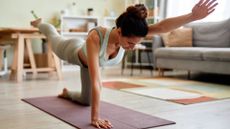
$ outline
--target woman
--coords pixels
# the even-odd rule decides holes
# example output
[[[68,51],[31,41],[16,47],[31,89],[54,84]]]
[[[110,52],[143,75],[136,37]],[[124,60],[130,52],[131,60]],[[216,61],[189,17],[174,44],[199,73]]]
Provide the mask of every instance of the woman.
[[[156,24],[150,25],[148,26],[146,22],[147,13],[147,9],[141,4],[136,5],[128,7],[126,11],[119,16],[116,21],[116,28],[109,29],[102,27],[97,27],[91,30],[89,33],[85,43],[79,39],[70,39],[66,40],[59,35],[54,27],[49,24],[41,23],[41,18],[31,22],[32,25],[39,28],[40,31],[46,35],[52,44],[52,48],[55,53],[58,57],[71,63],[79,65],[81,67],[81,71],[82,89],[81,93],[70,91],[64,88],[62,93],[58,96],[75,101],[79,103],[87,106],[91,105],[91,124],[98,128],[112,128],[112,124],[107,120],[101,119],[99,115],[99,110],[100,92],[102,84],[101,79],[99,67],[102,66],[111,65],[119,63],[122,59],[125,50],[129,50],[134,48],[136,44],[140,43],[141,39],[147,35],[167,32],[171,30],[179,27],[187,23],[204,18],[214,11],[214,9],[217,4],[214,0],[202,0],[194,6],[191,13],[177,17],[166,19]]]

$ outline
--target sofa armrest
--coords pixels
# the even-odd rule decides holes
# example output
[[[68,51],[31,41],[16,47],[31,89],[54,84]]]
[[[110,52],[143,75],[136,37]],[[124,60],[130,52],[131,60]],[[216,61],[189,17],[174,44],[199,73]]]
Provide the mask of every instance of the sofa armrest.
[[[155,55],[154,54],[156,49],[159,48],[164,47],[164,44],[162,39],[160,35],[154,35],[153,38],[152,50],[153,58],[153,67],[154,69],[156,65],[154,64],[156,63],[155,60]]]
[[[157,48],[164,47],[164,44],[162,39],[160,35],[154,35],[153,38],[153,43],[152,47],[153,53]]]

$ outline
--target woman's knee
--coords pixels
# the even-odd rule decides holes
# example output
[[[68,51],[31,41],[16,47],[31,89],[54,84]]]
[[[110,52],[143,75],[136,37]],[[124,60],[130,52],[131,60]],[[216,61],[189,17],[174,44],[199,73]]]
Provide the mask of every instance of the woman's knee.
[[[81,104],[85,106],[91,106],[91,100],[88,96],[87,98],[81,98]]]

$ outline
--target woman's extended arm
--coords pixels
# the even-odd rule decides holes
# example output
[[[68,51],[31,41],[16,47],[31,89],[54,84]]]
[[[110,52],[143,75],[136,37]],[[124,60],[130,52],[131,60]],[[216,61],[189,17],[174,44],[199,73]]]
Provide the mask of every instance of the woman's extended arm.
[[[99,41],[100,40],[99,37],[95,31],[92,31],[89,35],[86,42],[87,44],[87,59],[89,72],[91,81],[92,89],[92,98],[91,117],[91,124],[98,128],[110,128],[112,127],[111,123],[107,120],[104,120],[100,119],[99,113],[100,111],[100,93],[102,84],[100,75],[99,60],[99,52],[100,48]]]
[[[199,3],[198,3],[193,7],[192,12],[181,16],[169,18],[166,19],[161,21],[161,22],[155,24],[149,25],[149,30],[148,35],[150,35],[154,34],[167,32],[171,30],[175,29],[183,25],[193,21],[202,19],[209,15],[210,14],[214,11],[216,6],[219,3],[216,3],[216,0],[200,0]]]

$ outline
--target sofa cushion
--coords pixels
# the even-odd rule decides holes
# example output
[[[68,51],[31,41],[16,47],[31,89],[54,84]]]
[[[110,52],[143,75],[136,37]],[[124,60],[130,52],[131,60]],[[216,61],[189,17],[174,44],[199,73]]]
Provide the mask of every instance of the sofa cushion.
[[[171,30],[173,31],[161,34],[161,36],[164,42],[164,46],[167,47],[192,47],[192,28],[178,28],[180,29]]]
[[[217,48],[199,47],[193,47],[187,48],[189,47],[174,47],[172,48],[160,48],[156,49],[155,53],[154,53],[156,58],[164,58],[177,59],[194,60],[215,61],[222,61],[222,62],[226,61],[230,61],[230,48]]]
[[[193,47],[172,47],[170,48],[160,48],[156,49],[156,51],[154,53],[156,58],[160,57],[161,58],[171,58],[178,59],[195,60],[203,60],[202,56],[202,52],[203,52],[205,48]]]
[[[220,22],[215,22],[197,23],[192,23],[185,26],[187,27],[192,27],[193,29],[193,46],[200,47],[230,47],[230,19],[225,20]]]
[[[209,48],[211,49],[206,49],[203,53],[203,58],[204,60],[215,61],[230,61],[230,48]]]

